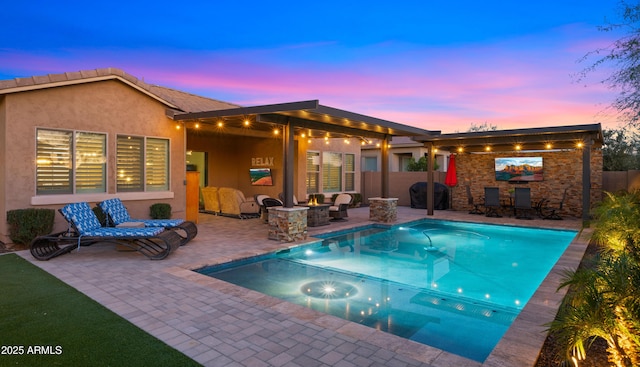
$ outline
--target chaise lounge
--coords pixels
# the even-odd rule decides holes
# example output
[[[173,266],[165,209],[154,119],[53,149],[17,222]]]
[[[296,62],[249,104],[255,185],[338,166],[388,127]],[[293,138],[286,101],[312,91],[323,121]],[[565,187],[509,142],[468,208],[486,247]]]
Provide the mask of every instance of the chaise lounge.
[[[181,246],[181,237],[174,231],[160,227],[126,228],[102,227],[96,215],[86,202],[67,204],[59,210],[69,224],[69,228],[65,231],[37,237],[32,242],[30,246],[30,253],[38,260],[48,260],[54,257],[70,252],[74,249],[99,243],[112,243],[133,249],[153,260],[165,259],[169,254]]]
[[[197,235],[197,226],[193,222],[180,219],[132,219],[122,201],[118,197],[100,202],[98,205],[106,215],[107,221],[107,226],[112,227],[134,227],[138,225],[146,227],[161,227],[176,231],[182,239],[181,245],[185,245]]]

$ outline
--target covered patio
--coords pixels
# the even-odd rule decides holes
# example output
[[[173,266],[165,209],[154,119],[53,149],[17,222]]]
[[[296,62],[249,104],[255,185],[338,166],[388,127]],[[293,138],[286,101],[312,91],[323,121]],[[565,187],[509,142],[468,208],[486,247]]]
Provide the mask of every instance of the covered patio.
[[[171,118],[184,125],[187,129],[201,129],[205,131],[214,131],[224,125],[226,134],[271,137],[275,134],[282,135],[283,175],[282,191],[284,198],[284,208],[293,208],[295,153],[295,141],[300,139],[329,138],[355,138],[361,141],[379,140],[383,161],[387,163],[389,139],[393,136],[439,135],[440,131],[431,131],[360,114],[322,105],[316,100],[226,109],[192,113],[179,113],[172,111]],[[388,181],[389,163],[382,165],[381,197],[388,197],[389,193]]]
[[[560,202],[564,190],[568,190],[568,214],[588,221],[592,205],[602,200],[602,153],[601,148],[603,141],[601,124],[579,125],[488,131],[420,136],[411,139],[424,143],[429,150],[432,158],[436,149],[448,151],[456,155],[458,182],[452,189],[454,199],[453,208],[457,210],[469,209],[465,190],[468,185],[476,198],[482,196],[482,188],[487,186],[498,187],[505,192],[517,186],[529,187],[553,202]],[[497,181],[495,174],[494,159],[500,157],[541,157],[544,162],[544,177],[541,181],[512,183]]]

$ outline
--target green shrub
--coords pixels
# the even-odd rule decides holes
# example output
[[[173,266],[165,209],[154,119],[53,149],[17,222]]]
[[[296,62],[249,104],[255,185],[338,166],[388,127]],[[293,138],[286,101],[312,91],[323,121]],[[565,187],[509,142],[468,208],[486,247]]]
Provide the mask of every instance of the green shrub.
[[[9,237],[15,244],[30,244],[35,237],[52,233],[55,213],[55,209],[40,209],[30,208],[28,209],[23,209],[11,210],[7,212],[7,222],[9,225]]]
[[[351,207],[359,207],[362,201],[362,195],[359,193],[351,193],[352,199]]]
[[[150,217],[153,219],[169,219],[171,216],[171,211],[172,209],[169,203],[157,203],[150,206]]]

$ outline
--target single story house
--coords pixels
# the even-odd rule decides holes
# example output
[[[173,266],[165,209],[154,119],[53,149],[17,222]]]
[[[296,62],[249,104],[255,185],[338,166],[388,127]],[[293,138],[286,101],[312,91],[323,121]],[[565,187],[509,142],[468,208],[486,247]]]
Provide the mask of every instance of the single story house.
[[[68,203],[85,201],[94,204],[107,198],[121,197],[134,217],[148,217],[150,205],[159,202],[170,203],[174,217],[185,217],[186,205],[187,168],[200,170],[200,186],[223,186],[239,189],[247,198],[259,193],[275,196],[283,192],[286,206],[290,207],[295,196],[303,198],[310,193],[359,192],[360,142],[376,140],[386,143],[393,135],[420,136],[434,132],[320,105],[317,100],[263,106],[245,107],[146,83],[118,69],[105,68],[0,81],[0,241],[8,242],[7,211],[26,208],[59,208]],[[261,167],[273,168],[273,186],[255,186],[250,183],[249,169]],[[54,230],[63,230],[67,224],[58,214]],[[382,182],[382,194],[388,192],[387,183]]]
[[[146,83],[118,69],[107,68],[0,81],[0,241],[8,242],[7,211],[26,208],[59,208],[68,203],[84,201],[94,204],[107,198],[121,197],[134,217],[148,217],[151,204],[164,201],[172,206],[174,217],[185,217],[187,210],[187,171],[199,171],[199,186],[232,187],[250,198],[256,195],[283,196],[285,207],[292,207],[294,198],[306,199],[309,194],[321,193],[328,197],[341,191],[389,198],[390,186],[400,186],[389,176],[396,171],[402,173],[408,158],[431,157],[431,162],[437,161],[441,171],[447,170],[449,152],[457,154],[458,185],[453,190],[453,209],[464,210],[467,206],[463,187],[469,184],[477,197],[483,186],[498,185],[507,190],[513,185],[495,180],[495,157],[544,156],[544,181],[526,183],[539,193],[558,201],[564,187],[570,187],[570,214],[586,217],[591,206],[600,199],[602,180],[601,128],[600,124],[455,134],[442,134],[322,105],[316,100],[246,107]],[[273,176],[270,185],[255,185],[250,179],[250,169],[268,168]],[[67,223],[57,215],[54,230],[63,230]],[[434,182],[432,171],[420,177],[420,181]]]

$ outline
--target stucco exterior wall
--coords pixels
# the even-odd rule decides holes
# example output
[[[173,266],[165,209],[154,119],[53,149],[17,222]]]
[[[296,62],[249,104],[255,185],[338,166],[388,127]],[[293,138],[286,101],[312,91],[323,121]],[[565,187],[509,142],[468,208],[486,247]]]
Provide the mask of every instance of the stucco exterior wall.
[[[6,146],[8,146],[3,142],[7,142],[6,118],[6,96],[0,96],[0,143],[0,168],[0,241],[4,242],[8,242],[6,236],[3,235],[6,233],[7,211],[6,207],[7,171],[1,167],[6,167]]]
[[[241,190],[248,199],[256,194],[264,194],[277,198],[282,189],[283,180],[282,159],[283,150],[281,137],[259,137],[243,136],[220,133],[211,133],[196,131],[189,131],[187,135],[187,149],[199,152],[206,152],[208,156],[208,185],[216,187],[229,187]],[[250,182],[249,168],[271,168],[274,186],[252,186]],[[205,174],[202,169],[201,174]]]
[[[348,139],[348,143],[343,139],[336,138],[328,140],[317,138],[310,141],[304,139],[300,139],[299,156],[300,157],[298,165],[300,174],[297,188],[297,192],[300,192],[302,197],[306,197],[303,195],[312,194],[306,192],[306,151],[351,153],[355,155],[355,171],[354,184],[355,190],[343,190],[340,192],[353,193],[361,193],[361,177],[360,173],[361,167],[361,147],[359,139],[352,138]],[[329,202],[334,192],[325,192],[321,187],[321,191],[325,196],[325,201]]]
[[[283,144],[282,137],[255,137],[198,131],[190,129],[187,135],[187,150],[208,153],[208,186],[231,187],[241,190],[246,197],[252,197],[257,194],[265,194],[276,198],[283,190]],[[294,145],[294,194],[299,201],[307,199],[306,186],[306,150],[354,153],[355,157],[355,184],[356,190],[347,192],[360,192],[360,146],[355,138],[349,144],[345,144],[343,139],[330,139],[328,145],[323,138],[310,140],[296,138]],[[267,167],[271,168],[274,182],[274,186],[251,186],[249,178],[249,170],[252,168]],[[332,193],[327,193],[326,200],[330,199]]]
[[[3,169],[5,176],[6,206],[3,211],[32,207],[33,199],[36,195],[35,176],[36,128],[42,128],[88,131],[107,134],[107,195],[77,195],[73,201],[89,201],[91,205],[104,198],[118,196],[116,190],[116,137],[121,134],[125,135],[170,138],[170,194],[159,200],[127,200],[125,204],[133,217],[149,218],[149,205],[158,202],[166,202],[172,206],[174,217],[185,217],[185,146],[184,129],[176,130],[176,124],[165,116],[166,106],[158,101],[119,81],[109,80],[9,94],[5,98],[4,108],[8,134],[4,140],[6,153]],[[65,221],[57,213],[56,220],[56,229],[64,228]],[[7,235],[6,220],[0,222],[0,235]],[[37,206],[58,209],[66,203]]]

